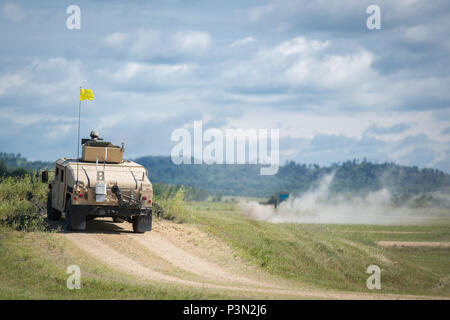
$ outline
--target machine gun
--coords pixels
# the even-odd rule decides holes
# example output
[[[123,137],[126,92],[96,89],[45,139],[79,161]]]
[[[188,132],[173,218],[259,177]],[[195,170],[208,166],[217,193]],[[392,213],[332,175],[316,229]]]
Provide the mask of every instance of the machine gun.
[[[118,200],[121,207],[124,207],[138,209],[140,208],[140,201],[133,197],[134,196],[129,196],[122,194],[122,192],[120,188],[119,188],[117,184],[116,184],[112,186],[111,190],[116,196]],[[127,199],[128,201],[124,200]]]

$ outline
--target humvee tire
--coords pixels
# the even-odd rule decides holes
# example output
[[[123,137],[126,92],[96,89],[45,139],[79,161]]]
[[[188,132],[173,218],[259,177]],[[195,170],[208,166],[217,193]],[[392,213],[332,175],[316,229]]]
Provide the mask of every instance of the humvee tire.
[[[136,233],[143,233],[146,231],[151,231],[152,227],[152,214],[148,215],[142,215],[133,217],[133,221],[132,223],[133,227],[133,231]]]
[[[48,193],[47,202],[47,216],[49,220],[51,220],[55,221],[60,220],[61,216],[61,212],[57,211],[56,209],[52,208],[52,193],[51,189]]]
[[[83,231],[86,229],[86,218],[84,215],[78,214],[75,212],[71,202],[71,198],[69,198],[66,203],[65,210],[65,222],[66,230]]]

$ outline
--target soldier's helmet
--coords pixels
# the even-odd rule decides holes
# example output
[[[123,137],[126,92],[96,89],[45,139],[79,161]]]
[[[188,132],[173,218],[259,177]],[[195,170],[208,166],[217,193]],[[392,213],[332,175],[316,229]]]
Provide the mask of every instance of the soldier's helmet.
[[[95,140],[99,138],[99,135],[97,131],[93,130],[92,132],[91,130],[90,136],[92,140]]]

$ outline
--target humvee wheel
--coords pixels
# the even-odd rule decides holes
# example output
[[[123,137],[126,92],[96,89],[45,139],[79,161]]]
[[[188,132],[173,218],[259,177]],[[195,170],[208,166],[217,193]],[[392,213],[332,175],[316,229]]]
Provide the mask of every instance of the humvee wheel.
[[[69,198],[66,203],[65,210],[65,224],[66,230],[83,231],[86,229],[86,217],[83,215],[77,214],[77,212],[75,212],[71,202],[71,198]]]
[[[52,194],[51,189],[48,193],[47,202],[47,216],[49,220],[55,220],[53,221],[60,220],[61,216],[61,212],[57,211],[56,209],[52,208]]]
[[[152,216],[151,214],[149,215],[145,215],[137,216],[133,217],[133,223],[132,221],[133,227],[133,231],[136,233],[143,233],[146,231],[151,231],[152,227]]]

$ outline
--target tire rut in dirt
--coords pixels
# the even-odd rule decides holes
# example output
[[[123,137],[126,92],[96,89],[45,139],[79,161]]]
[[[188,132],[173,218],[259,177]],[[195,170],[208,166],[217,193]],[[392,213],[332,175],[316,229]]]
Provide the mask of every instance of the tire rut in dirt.
[[[157,255],[178,267],[206,278],[220,281],[255,285],[259,286],[262,284],[252,280],[229,273],[218,266],[193,255],[178,247],[156,234],[141,236],[129,235],[129,237],[137,241],[144,246]]]

